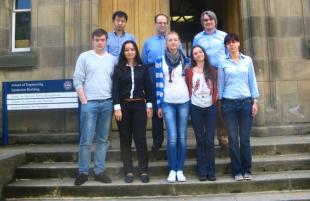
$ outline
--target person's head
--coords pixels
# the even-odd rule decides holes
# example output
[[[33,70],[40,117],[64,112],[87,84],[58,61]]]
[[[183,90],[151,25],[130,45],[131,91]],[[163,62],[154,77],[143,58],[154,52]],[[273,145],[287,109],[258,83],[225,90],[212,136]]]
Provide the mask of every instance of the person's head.
[[[228,33],[224,39],[224,43],[229,53],[234,53],[239,52],[240,43],[238,35],[234,33]]]
[[[210,32],[214,31],[216,29],[217,23],[217,17],[215,13],[212,11],[209,10],[202,12],[201,17],[201,21],[202,27],[203,27],[205,31]]]
[[[203,47],[199,46],[200,45],[196,45],[191,48],[191,50],[190,55],[192,67],[198,66],[197,65],[197,63],[203,62],[203,71],[206,79],[210,79],[213,81],[215,81],[215,79],[216,78],[212,77],[211,70],[211,65],[209,61],[208,56],[206,52]]]
[[[154,18],[155,23],[155,27],[157,34],[162,35],[163,35],[167,33],[169,20],[168,16],[162,13],[157,14]]]
[[[101,28],[97,28],[99,29],[94,30],[92,34],[93,49],[97,52],[100,51],[104,51],[107,41],[108,36],[107,32],[103,29]]]
[[[180,46],[180,40],[179,36],[177,32],[171,31],[173,32],[169,32],[166,37],[166,47],[170,52],[174,52],[178,50]]]
[[[114,25],[114,30],[118,32],[124,32],[126,24],[128,19],[128,15],[125,12],[121,11],[117,11],[115,12],[114,12],[112,16],[112,20]]]
[[[130,40],[125,42],[124,42],[122,46],[119,58],[119,64],[122,66],[126,65],[129,61],[133,61],[133,62],[138,64],[142,64],[142,62],[137,45],[134,41]]]

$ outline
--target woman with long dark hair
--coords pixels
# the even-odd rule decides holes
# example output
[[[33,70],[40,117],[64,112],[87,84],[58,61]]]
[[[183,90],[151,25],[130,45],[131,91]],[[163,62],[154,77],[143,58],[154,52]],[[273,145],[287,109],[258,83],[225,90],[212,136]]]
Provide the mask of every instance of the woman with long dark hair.
[[[148,169],[148,155],[146,139],[146,130],[147,118],[152,118],[152,108],[150,92],[150,88],[147,69],[142,63],[136,43],[133,41],[126,41],[123,45],[120,53],[118,65],[116,66],[113,78],[113,92],[114,114],[118,126],[120,137],[120,146],[126,184],[134,181],[133,169],[131,145],[133,136],[136,149],[138,161],[138,169],[140,176],[140,180],[144,183],[149,182]]]
[[[192,47],[190,57],[191,55],[191,68],[187,68],[186,73],[186,79],[191,99],[191,104],[190,109],[191,119],[196,139],[197,172],[200,181],[204,181],[208,180],[212,181],[216,181],[215,170],[215,155],[214,138],[217,122],[217,70],[210,63],[207,55],[204,49],[200,46],[197,45]]]

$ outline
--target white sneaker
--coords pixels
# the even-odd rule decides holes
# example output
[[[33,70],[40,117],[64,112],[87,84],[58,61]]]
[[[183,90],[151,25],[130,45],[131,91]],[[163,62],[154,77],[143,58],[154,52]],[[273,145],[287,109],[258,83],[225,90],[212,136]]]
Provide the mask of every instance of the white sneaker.
[[[252,180],[252,175],[249,173],[245,173],[243,176],[244,179],[247,180]]]
[[[177,181],[181,182],[185,182],[186,181],[186,177],[184,176],[183,171],[177,171],[176,176],[177,174]]]
[[[175,183],[176,181],[176,171],[172,170],[171,170],[168,176],[167,181],[170,183]]]
[[[237,181],[242,181],[244,179],[242,175],[237,175],[233,178]]]

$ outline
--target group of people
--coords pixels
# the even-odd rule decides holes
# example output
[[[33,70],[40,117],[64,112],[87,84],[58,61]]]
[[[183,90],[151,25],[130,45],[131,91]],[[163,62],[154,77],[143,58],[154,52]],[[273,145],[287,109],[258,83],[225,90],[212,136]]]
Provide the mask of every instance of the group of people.
[[[228,133],[229,149],[233,176],[235,180],[252,179],[251,165],[252,161],[250,138],[253,117],[257,114],[257,99],[259,95],[252,59],[239,51],[240,43],[238,36],[233,33],[226,33],[216,29],[217,21],[215,13],[211,11],[206,11],[201,14],[201,23],[204,30],[195,36],[189,59],[183,55],[179,34],[173,31],[168,33],[169,17],[161,13],[154,17],[156,34],[145,41],[143,47],[141,57],[133,35],[125,32],[125,26],[128,19],[127,14],[119,10],[113,14],[114,31],[109,33],[102,29],[96,29],[92,34],[93,49],[82,53],[77,60],[73,81],[81,103],[79,157],[79,173],[75,181],[75,185],[81,185],[88,180],[89,168],[91,157],[91,146],[95,138],[96,144],[94,154],[94,180],[105,183],[112,183],[111,179],[105,172],[106,155],[109,144],[108,138],[113,110],[119,131],[121,155],[125,182],[130,184],[134,179],[131,144],[133,138],[137,154],[139,175],[141,182],[146,183],[150,181],[148,167],[148,150],[146,140],[146,125],[148,119],[152,119],[152,129],[153,145],[151,149],[154,154],[158,154],[163,142],[163,121],[166,125],[167,141],[167,156],[169,173],[167,179],[168,183],[185,182],[186,178],[183,171],[186,159],[187,124],[190,116],[196,139],[197,173],[200,181],[215,181],[215,150],[214,139],[219,117],[223,117]]]

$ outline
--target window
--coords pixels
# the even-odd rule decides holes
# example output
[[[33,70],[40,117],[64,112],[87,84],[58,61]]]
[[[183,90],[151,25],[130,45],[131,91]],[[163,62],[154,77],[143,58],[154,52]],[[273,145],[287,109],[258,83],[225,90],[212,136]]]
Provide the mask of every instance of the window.
[[[14,0],[13,10],[12,17],[12,52],[17,52],[30,51],[30,46],[31,24],[31,0]]]

